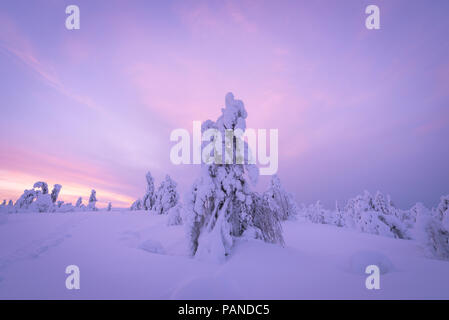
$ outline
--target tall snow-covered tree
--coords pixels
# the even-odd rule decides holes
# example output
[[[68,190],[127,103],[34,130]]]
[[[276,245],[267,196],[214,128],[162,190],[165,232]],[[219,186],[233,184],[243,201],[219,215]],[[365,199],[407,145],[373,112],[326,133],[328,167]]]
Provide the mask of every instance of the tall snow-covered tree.
[[[248,145],[235,136],[231,137],[232,144],[225,145],[226,141],[227,130],[245,130],[247,114],[242,101],[234,99],[233,93],[227,93],[225,100],[225,106],[222,110],[222,114],[215,122],[208,120],[202,124],[203,136],[209,136],[210,140],[203,142],[203,164],[201,170],[201,175],[193,185],[186,202],[186,213],[191,254],[198,257],[207,257],[222,260],[230,254],[236,238],[241,237],[246,230],[257,229],[264,239],[271,242],[283,243],[282,233],[272,225],[280,222],[276,212],[259,209],[260,200],[255,201],[255,197],[249,185],[249,180],[256,181],[258,174],[257,166],[249,164],[248,158],[242,155],[241,144],[246,151]],[[276,230],[274,234],[269,233]]]
[[[96,190],[93,189],[89,198],[88,206],[88,210],[93,211],[97,211],[96,204],[97,200],[96,195]]]
[[[416,223],[413,230],[414,236],[423,247],[428,255],[440,259],[449,260],[449,229],[444,226],[438,217],[432,214],[430,210],[423,205],[419,203],[414,206],[416,213],[417,211]]]
[[[153,210],[158,214],[167,214],[170,209],[171,208],[177,205],[179,198],[178,191],[177,193],[176,187],[177,185],[175,181],[173,181],[169,175],[166,175],[165,180],[161,183],[155,196],[155,200]]]
[[[297,213],[298,207],[291,194],[287,193],[282,186],[280,180],[277,175],[272,175],[270,182],[270,186],[266,192],[267,196],[272,198],[279,208],[279,214],[281,220],[287,220],[293,218]]]
[[[441,196],[440,201],[436,209],[436,215],[439,220],[440,218],[440,221],[443,221],[445,217],[449,216],[449,195],[444,195],[446,196]]]
[[[58,197],[62,187],[60,184],[55,184],[52,190],[51,194],[51,198],[53,203],[56,203]]]
[[[147,185],[145,194],[142,200],[142,205],[144,210],[152,210],[154,206],[155,202],[155,193],[154,180],[150,172],[149,171],[146,175],[146,177]]]

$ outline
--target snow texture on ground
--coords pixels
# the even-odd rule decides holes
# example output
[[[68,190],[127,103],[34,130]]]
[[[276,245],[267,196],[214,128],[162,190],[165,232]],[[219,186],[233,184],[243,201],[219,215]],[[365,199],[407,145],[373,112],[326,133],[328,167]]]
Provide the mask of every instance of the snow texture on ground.
[[[449,299],[449,262],[429,259],[416,241],[395,239],[358,232],[329,225],[314,224],[301,221],[288,221],[283,224],[284,234],[286,244],[284,248],[254,240],[238,240],[232,254],[225,263],[212,263],[189,258],[184,226],[167,226],[167,216],[126,210],[112,212],[44,213],[9,214],[0,224],[0,299],[316,299]],[[371,264],[379,265],[381,272],[381,290],[366,290],[364,268]],[[65,270],[68,265],[77,265],[80,269],[80,290],[68,290],[65,286],[66,277]]]

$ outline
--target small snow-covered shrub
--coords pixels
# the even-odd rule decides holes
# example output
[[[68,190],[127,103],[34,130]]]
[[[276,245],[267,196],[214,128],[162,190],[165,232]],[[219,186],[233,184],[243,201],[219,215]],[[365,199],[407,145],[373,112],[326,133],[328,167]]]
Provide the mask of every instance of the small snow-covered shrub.
[[[345,216],[344,212],[340,207],[338,203],[336,200],[335,211],[332,215],[331,220],[331,224],[332,224],[339,227],[344,227],[345,225]]]
[[[271,177],[270,185],[269,189],[265,192],[267,196],[271,197],[278,207],[278,212],[280,220],[284,220],[293,219],[297,215],[298,211],[298,207],[291,194],[287,193],[282,186],[280,180],[276,174]]]
[[[168,210],[167,221],[167,225],[170,226],[178,225],[182,225],[183,222],[182,217],[182,206],[179,204],[173,207]]]
[[[73,212],[78,208],[74,207],[71,203],[65,203],[56,209],[56,212],[62,213]]]
[[[77,211],[84,211],[86,210],[86,206],[82,203],[82,197],[79,197],[76,202],[74,210]]]
[[[50,212],[54,211],[54,206],[51,197],[48,193],[44,194],[42,193],[38,193],[36,197],[36,199],[29,207],[31,211],[36,212]]]
[[[90,195],[88,204],[87,209],[89,211],[97,211],[98,209],[96,207],[97,198],[96,197],[96,190],[92,190]]]
[[[142,210],[142,200],[140,199],[138,199],[131,205],[130,210],[134,211],[141,210]]]
[[[331,222],[332,221],[332,217],[331,212],[330,212],[323,207],[320,201],[318,201],[314,204],[313,204],[306,208],[305,213],[306,218],[312,222],[315,223],[326,224]]]
[[[155,196],[155,198],[153,210],[158,214],[167,214],[169,210],[173,207],[177,205],[179,198],[178,191],[177,193],[176,187],[177,185],[175,181],[173,181],[169,175],[166,175],[165,180],[161,184]]]

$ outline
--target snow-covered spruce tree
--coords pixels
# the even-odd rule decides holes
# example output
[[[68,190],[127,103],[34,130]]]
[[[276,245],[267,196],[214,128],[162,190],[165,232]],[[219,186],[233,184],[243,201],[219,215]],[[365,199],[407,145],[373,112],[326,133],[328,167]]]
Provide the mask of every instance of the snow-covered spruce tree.
[[[414,237],[423,247],[428,255],[440,259],[449,260],[449,229],[444,226],[438,217],[437,217],[428,209],[420,203],[417,203],[414,207],[417,213],[416,220],[416,224],[414,225],[413,232]]]
[[[96,204],[97,200],[96,195],[96,190],[93,189],[91,192],[91,195],[90,195],[87,209],[90,211],[97,211]]]
[[[79,197],[75,205],[76,208],[81,208],[82,204],[82,197]]]
[[[306,210],[305,214],[307,219],[313,223],[327,224],[331,224],[332,222],[332,216],[330,212],[324,208],[319,200],[314,204],[310,205]]]
[[[425,206],[421,203],[416,203],[414,206],[409,209],[408,217],[412,222],[413,226],[416,222],[416,220],[419,213],[421,209],[421,206]]]
[[[412,207],[408,210],[402,210],[396,209],[396,214],[405,226],[409,229],[413,229],[415,225],[417,218],[418,215],[421,210],[421,207],[423,207],[423,203],[417,203]]]
[[[34,189],[30,189],[28,190],[24,190],[24,192],[15,203],[15,210],[18,211],[28,210],[28,209],[32,203],[36,196],[36,192]]]
[[[357,215],[356,202],[356,198],[350,198],[346,203],[343,209],[344,221],[344,226],[350,228],[354,228],[356,227]]]
[[[111,202],[108,202],[107,211],[111,211],[112,210],[112,206]]]
[[[391,205],[392,203],[390,199],[385,197],[380,191],[377,191],[374,197],[371,201],[373,207],[375,211],[380,212],[384,214],[393,214]],[[371,197],[371,196],[368,192],[364,193],[369,197]]]
[[[392,201],[390,195],[385,196],[379,191],[377,191],[373,199],[373,204],[375,211],[383,214],[389,216],[393,216],[397,218],[404,226],[404,227],[408,228],[412,226],[414,222],[411,219],[409,210],[402,210],[396,207]]]
[[[35,212],[42,212],[40,213],[47,212],[54,212],[54,207],[53,203],[49,194],[44,194],[39,192],[36,194],[36,198],[34,201],[29,207],[30,211]]]
[[[39,181],[34,184],[33,188],[38,189],[40,188],[42,190],[35,190],[35,200],[30,204],[29,209],[34,212],[49,212],[54,211],[54,208],[53,203],[51,197],[48,193],[48,184],[45,182]]]
[[[45,182],[39,181],[34,184],[33,188],[39,188],[41,189],[41,193],[44,194],[48,194],[49,189],[48,188],[48,184]]]
[[[51,194],[51,198],[53,203],[56,203],[58,197],[62,187],[60,184],[55,184],[52,190]]]
[[[209,137],[210,140],[204,141],[202,147],[204,163],[201,168],[201,175],[194,183],[186,200],[186,220],[191,254],[201,258],[213,258],[221,261],[230,254],[236,238],[240,237],[246,232],[256,231],[264,240],[275,243],[283,243],[279,219],[276,213],[266,207],[260,208],[261,201],[250,189],[249,180],[255,183],[259,174],[256,166],[249,163],[248,158],[242,155],[247,153],[248,147],[244,141],[234,135],[231,139],[233,143],[225,146],[227,130],[245,130],[247,114],[242,101],[234,99],[233,93],[227,93],[225,100],[225,106],[222,110],[222,114],[215,122],[208,120],[202,124],[203,137]]]
[[[373,204],[375,211],[383,214],[389,216],[393,216],[397,218],[406,228],[411,228],[415,222],[413,217],[411,216],[411,212],[408,210],[402,210],[396,207],[392,201],[389,195],[385,196],[378,190],[373,199]]]
[[[260,195],[256,193],[252,193],[252,211],[253,211],[251,224],[245,232],[245,234],[251,238],[260,239],[270,243],[278,243],[284,246],[284,241],[282,235],[282,231],[279,212],[282,211],[274,199],[270,196],[266,194]]]
[[[154,180],[150,172],[149,171],[146,175],[147,186],[145,195],[144,196],[142,201],[142,205],[144,210],[152,210],[154,206],[155,202],[155,193]]]
[[[344,212],[337,201],[336,200],[335,208],[335,212],[333,215],[332,220],[332,224],[337,226],[340,227],[344,227],[345,225],[345,221]]]
[[[445,217],[449,216],[449,195],[444,195],[446,196],[441,196],[440,201],[436,209],[435,210],[435,214],[437,218],[441,221],[442,221],[446,218]]]
[[[157,214],[167,214],[170,209],[171,208],[177,205],[179,199],[179,195],[176,189],[177,183],[173,181],[169,175],[166,175],[165,180],[161,183],[155,196],[155,200],[154,204],[153,209]]]
[[[279,216],[281,220],[285,220],[292,219],[297,213],[298,207],[291,194],[287,193],[282,186],[280,180],[276,174],[271,177],[270,186],[266,192],[267,196],[272,198],[279,208]]]
[[[140,199],[138,199],[131,205],[130,210],[134,211],[141,210],[142,210],[143,206],[142,204],[142,200]]]

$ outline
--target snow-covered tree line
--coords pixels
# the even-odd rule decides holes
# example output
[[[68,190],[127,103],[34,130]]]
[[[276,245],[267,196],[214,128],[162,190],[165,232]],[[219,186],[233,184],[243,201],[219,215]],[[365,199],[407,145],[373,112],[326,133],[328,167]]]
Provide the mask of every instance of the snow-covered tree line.
[[[391,200],[390,196],[386,196],[380,192],[373,195],[366,191],[362,194],[348,200],[345,206],[341,208],[337,202],[334,210],[328,210],[323,207],[319,201],[307,207],[303,205],[298,214],[315,223],[330,224],[342,227],[352,228],[363,232],[401,239],[415,239],[421,242],[423,246],[432,256],[443,259],[449,259],[449,195],[441,197],[440,203],[436,208],[430,209],[426,208],[422,203],[418,203],[408,210],[404,210],[397,208]]]
[[[49,192],[48,183],[41,181],[39,181],[34,184],[32,189],[23,190],[24,192],[14,204],[11,199],[7,204],[5,199],[0,206],[0,212],[5,213],[32,212],[63,212],[86,211],[97,211],[96,204],[97,201],[96,196],[96,191],[92,189],[87,206],[82,203],[82,198],[79,197],[74,207],[71,203],[64,203],[64,201],[58,201],[58,197],[62,187],[60,184],[55,184],[50,194]]]
[[[158,189],[156,191],[154,184],[154,179],[149,171],[146,175],[146,180],[147,184],[146,191],[144,195],[141,199],[137,199],[131,206],[130,210],[142,210],[151,211],[158,214],[168,214],[174,208],[179,206],[179,195],[176,188],[178,184],[167,174],[165,178],[161,183]]]

